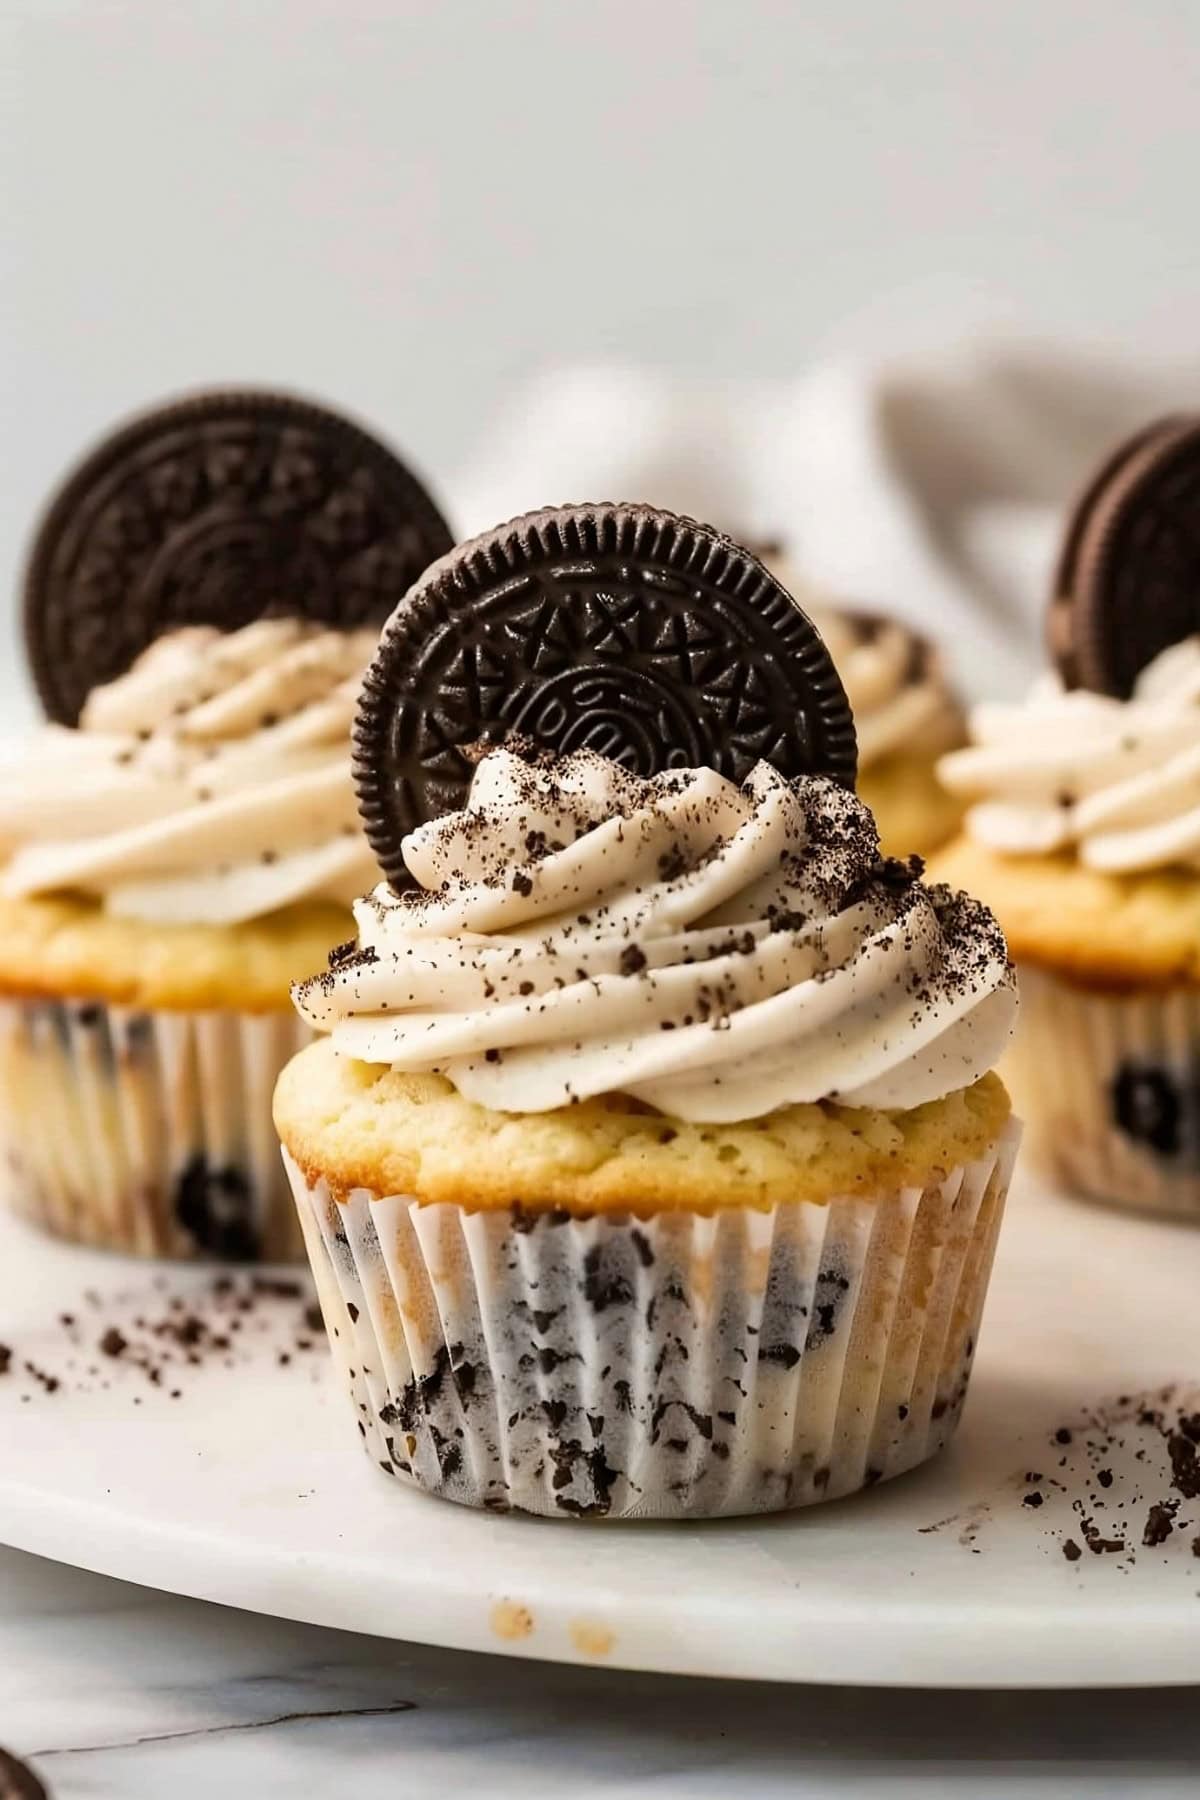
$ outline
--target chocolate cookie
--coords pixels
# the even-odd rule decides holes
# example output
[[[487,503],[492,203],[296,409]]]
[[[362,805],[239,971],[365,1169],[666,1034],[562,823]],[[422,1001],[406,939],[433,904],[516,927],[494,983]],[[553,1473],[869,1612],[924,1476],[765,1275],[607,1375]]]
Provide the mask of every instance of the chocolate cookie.
[[[0,1750],[0,1800],[49,1800],[47,1789],[27,1764],[4,1750]]]
[[[419,574],[454,542],[448,526],[422,484],[386,446],[347,419],[313,403],[269,392],[207,392],[155,410],[117,429],[76,468],[54,498],[34,540],[25,583],[25,631],[33,675],[47,713],[60,723],[75,724],[90,689],[123,673],[151,642],[172,627],[202,623],[232,630],[271,613],[349,628],[383,621]]]
[[[415,826],[463,804],[480,748],[518,734],[560,753],[591,747],[644,776],[669,768],[708,765],[739,781],[762,758],[788,776],[820,772],[852,787],[856,768],[855,732],[848,701],[822,640],[805,613],[755,557],[711,527],[640,505],[593,504],[534,512],[466,543],[428,570],[390,619],[364,683],[354,735],[354,768],[366,833],[387,876],[399,885],[406,880],[400,842]]]
[[[1160,419],[1119,446],[1094,475],[1073,509],[1057,564],[1048,622],[1050,648],[1065,684],[1127,699],[1140,672],[1164,649],[1200,630],[1200,416]]]

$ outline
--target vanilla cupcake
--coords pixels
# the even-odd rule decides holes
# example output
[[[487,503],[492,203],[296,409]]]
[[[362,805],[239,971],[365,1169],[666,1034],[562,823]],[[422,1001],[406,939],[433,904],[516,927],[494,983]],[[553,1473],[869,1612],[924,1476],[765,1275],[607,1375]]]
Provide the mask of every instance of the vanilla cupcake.
[[[11,1200],[23,1214],[62,1236],[138,1253],[249,1258],[297,1256],[301,1246],[270,1120],[270,1096],[278,1071],[308,1035],[289,1003],[289,983],[348,934],[351,902],[374,868],[360,825],[350,771],[349,730],[362,673],[377,638],[370,624],[449,539],[431,505],[388,451],[336,416],[277,396],[220,394],[163,409],[114,435],[74,474],[47,515],[31,560],[25,611],[35,674],[52,721],[27,741],[5,748],[0,812],[0,1116]]]
[[[1200,425],[1167,420],[1121,448],[1091,485],[1072,518],[1057,575],[1051,621],[1059,673],[1042,679],[1024,705],[980,707],[971,717],[972,746],[942,761],[943,782],[970,804],[963,837],[936,861],[936,872],[983,895],[999,914],[1022,974],[1023,1024],[1009,1067],[1037,1154],[1057,1179],[1094,1198],[1200,1219],[1200,605],[1194,573],[1178,548],[1195,537],[1194,471],[1200,451]]]
[[[531,515],[467,545],[432,568],[393,615],[364,685],[354,743],[362,817],[388,879],[355,908],[359,938],[296,992],[301,1016],[326,1036],[282,1072],[274,1109],[333,1348],[369,1452],[388,1473],[460,1503],[558,1516],[699,1516],[779,1510],[845,1494],[916,1466],[948,1439],[962,1409],[1017,1136],[1006,1091],[990,1070],[1010,1034],[1016,996],[1001,932],[983,907],[882,856],[870,812],[853,796],[853,731],[843,692],[812,624],[758,562],[710,529],[645,508],[580,508]]]

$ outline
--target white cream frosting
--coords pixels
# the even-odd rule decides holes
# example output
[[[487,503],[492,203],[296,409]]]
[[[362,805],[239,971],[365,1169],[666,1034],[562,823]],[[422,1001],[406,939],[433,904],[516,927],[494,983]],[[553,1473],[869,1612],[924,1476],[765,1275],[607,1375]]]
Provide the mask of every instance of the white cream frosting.
[[[860,770],[866,771],[889,756],[900,754],[934,757],[963,741],[964,718],[936,648],[899,620],[841,605],[803,579],[785,554],[769,547],[760,554],[767,567],[804,608],[820,632],[844,686],[854,714]]]
[[[972,1083],[992,1066],[1012,1029],[1017,998],[1002,936],[987,909],[961,895],[925,887],[905,864],[881,863],[871,814],[852,795],[821,777],[790,782],[760,763],[740,789],[705,768],[639,781],[590,751],[543,763],[499,749],[479,764],[466,808],[425,825],[404,840],[405,862],[419,888],[399,895],[385,884],[356,906],[359,941],[296,991],[299,1011],[347,1056],[404,1070],[443,1072],[465,1096],[495,1109],[535,1113],[606,1092],[623,1092],[688,1121],[734,1121],[760,1116],[789,1103],[830,1099],[861,1105],[909,1108]]]
[[[377,641],[371,631],[341,632],[290,619],[270,619],[227,634],[208,627],[180,628],[154,643],[125,675],[91,693],[77,729],[51,726],[0,756],[0,846],[9,856],[2,887],[11,896],[73,891],[96,897],[110,912],[151,922],[230,924],[258,917],[301,899],[352,900],[372,878],[376,866],[361,832],[350,770],[349,735],[361,676]]]
[[[855,719],[860,769],[867,769],[888,756],[899,754],[935,756],[962,738],[962,716],[933,647],[898,621],[838,610],[819,603],[810,610],[845,687]]]
[[[973,799],[965,824],[971,836],[990,849],[1013,855],[1042,855],[1073,848],[1084,866],[1107,872],[1147,871],[1173,866],[1200,867],[1200,637],[1192,637],[1164,651],[1142,673],[1128,702],[1077,689],[1066,693],[1054,677],[1042,681],[1023,704],[979,706],[970,717],[972,746],[942,758],[938,774],[951,791]]]

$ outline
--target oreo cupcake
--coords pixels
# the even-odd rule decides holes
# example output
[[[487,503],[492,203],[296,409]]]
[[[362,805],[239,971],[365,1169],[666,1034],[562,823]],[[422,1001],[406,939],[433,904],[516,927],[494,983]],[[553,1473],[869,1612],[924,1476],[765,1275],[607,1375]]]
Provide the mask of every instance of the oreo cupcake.
[[[1075,511],[1061,552],[1051,610],[1051,639],[1058,667],[1022,705],[980,707],[971,719],[972,746],[942,761],[944,783],[971,804],[962,839],[938,861],[938,872],[983,894],[999,913],[1022,972],[1023,1026],[1010,1066],[1040,1159],[1065,1183],[1094,1198],[1200,1219],[1200,557],[1200,419],[1163,421],[1121,447],[1102,468]]]
[[[919,880],[919,864],[883,858],[871,814],[854,795],[853,719],[827,653],[805,614],[755,559],[709,528],[641,507],[600,505],[530,514],[434,564],[394,613],[364,684],[354,743],[362,817],[387,879],[355,907],[359,937],[296,991],[301,1016],[326,1036],[289,1063],[276,1088],[275,1113],[333,1348],[370,1455],[389,1474],[459,1503],[553,1516],[686,1517],[779,1510],[845,1494],[916,1466],[951,1436],[965,1396],[1017,1135],[1007,1095],[991,1068],[1011,1032],[1016,993],[999,927],[979,903]]]
[[[966,720],[935,644],[896,618],[839,603],[819,592],[807,592],[793,581],[782,553],[771,549],[763,559],[789,590],[801,595],[811,618],[820,630],[848,696],[856,721],[858,745],[858,793],[877,821],[885,853],[929,855],[952,839],[962,822],[963,804],[937,779],[939,757],[966,742]]]
[[[26,619],[33,670],[50,722],[27,742],[6,749],[0,820],[0,1116],[12,1199],[24,1214],[65,1237],[145,1254],[289,1257],[302,1249],[269,1115],[277,1071],[308,1036],[290,1005],[289,983],[347,934],[350,902],[374,868],[354,804],[349,735],[359,684],[382,619],[416,574],[451,541],[430,499],[388,450],[344,420],[304,403],[262,394],[213,394],[163,409],[115,433],[67,481],[40,528],[27,578]]]

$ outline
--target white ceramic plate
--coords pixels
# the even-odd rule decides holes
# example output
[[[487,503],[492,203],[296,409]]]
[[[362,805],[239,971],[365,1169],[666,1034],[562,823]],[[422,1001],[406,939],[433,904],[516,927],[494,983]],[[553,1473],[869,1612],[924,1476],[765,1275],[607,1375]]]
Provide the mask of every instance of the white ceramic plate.
[[[1064,1448],[1052,1436],[1120,1395],[1200,1381],[1200,1231],[1093,1210],[1037,1191],[1020,1177],[1010,1203],[965,1422],[953,1450],[929,1468],[859,1498],[787,1517],[696,1526],[544,1522],[472,1513],[411,1493],[369,1466],[319,1345],[295,1353],[296,1302],[264,1300],[246,1319],[233,1365],[170,1366],[156,1387],[128,1359],[97,1355],[94,1343],[109,1323],[166,1316],[172,1296],[209,1292],[213,1271],[159,1270],[57,1245],[6,1219],[0,1225],[0,1337],[15,1353],[0,1386],[0,1539],[24,1549],[158,1587],[255,1610],[400,1638],[541,1658],[720,1676],[915,1686],[1071,1686],[1200,1681],[1200,1500],[1179,1510],[1171,1538],[1152,1551],[1139,1543],[1149,1502],[1171,1495],[1159,1432],[1132,1419],[1091,1462],[1114,1470],[1096,1524],[1107,1532],[1123,1501],[1133,1554],[1062,1555],[1065,1536],[1083,1542],[1073,1501],[1097,1495],[1084,1429]],[[24,1368],[26,1360],[62,1382],[52,1394]],[[1036,1509],[1023,1501],[1034,1486],[1045,1499]]]

